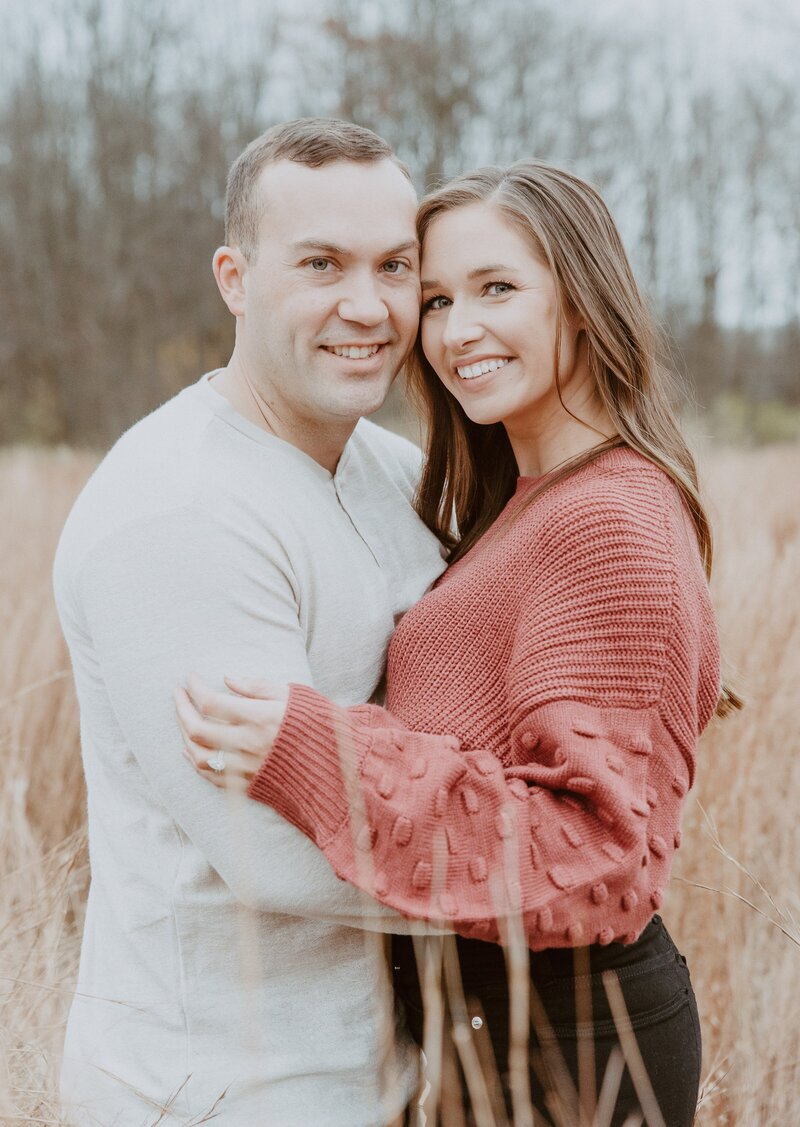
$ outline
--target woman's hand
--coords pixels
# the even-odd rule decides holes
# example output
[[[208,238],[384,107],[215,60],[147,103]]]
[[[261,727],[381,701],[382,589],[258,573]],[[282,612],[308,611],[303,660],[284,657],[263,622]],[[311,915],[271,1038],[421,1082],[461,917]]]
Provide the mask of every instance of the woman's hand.
[[[289,686],[265,681],[225,678],[225,683],[230,692],[212,691],[198,676],[190,675],[185,688],[177,689],[175,696],[178,719],[184,739],[186,757],[198,773],[218,787],[245,792],[272,747],[285,713]]]

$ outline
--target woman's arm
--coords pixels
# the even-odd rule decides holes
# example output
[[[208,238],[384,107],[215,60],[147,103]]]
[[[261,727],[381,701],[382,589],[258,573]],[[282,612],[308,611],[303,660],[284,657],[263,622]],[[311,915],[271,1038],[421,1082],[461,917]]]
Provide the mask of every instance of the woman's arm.
[[[682,577],[666,514],[649,513],[644,522],[624,505],[616,512],[577,509],[568,530],[555,529],[532,562],[530,592],[515,629],[507,682],[511,754],[504,766],[490,751],[463,750],[455,738],[407,731],[388,711],[373,709],[367,716],[339,707],[306,686],[293,685],[272,749],[252,779],[248,793],[272,806],[316,842],[340,876],[406,915],[439,921],[468,936],[498,940],[506,917],[519,912],[531,948],[635,938],[658,907],[678,837],[682,802],[692,769],[669,724],[664,694],[679,683],[687,699],[677,704],[693,717],[696,710],[699,635],[675,593]],[[669,676],[675,652],[680,652],[695,680]],[[591,548],[599,563],[587,569],[586,552]]]

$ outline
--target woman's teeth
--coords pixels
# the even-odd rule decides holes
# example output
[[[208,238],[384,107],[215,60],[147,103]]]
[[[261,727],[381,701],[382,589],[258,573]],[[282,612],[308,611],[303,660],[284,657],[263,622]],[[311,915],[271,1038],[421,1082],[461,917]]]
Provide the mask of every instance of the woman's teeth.
[[[472,379],[496,370],[504,366],[510,362],[510,358],[500,358],[484,361],[468,366],[455,368],[461,379]]]
[[[335,346],[330,346],[329,350],[339,357],[353,359],[362,359],[370,357],[376,354],[380,347],[377,343],[366,347],[357,347],[347,346],[343,347]]]

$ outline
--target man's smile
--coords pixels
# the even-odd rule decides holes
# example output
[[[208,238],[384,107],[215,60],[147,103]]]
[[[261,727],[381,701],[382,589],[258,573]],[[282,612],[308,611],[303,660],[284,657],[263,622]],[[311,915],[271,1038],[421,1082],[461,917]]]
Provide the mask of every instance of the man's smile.
[[[337,356],[353,360],[366,359],[376,355],[380,349],[384,346],[384,342],[379,343],[365,344],[334,345],[322,346],[324,350],[329,352]]]

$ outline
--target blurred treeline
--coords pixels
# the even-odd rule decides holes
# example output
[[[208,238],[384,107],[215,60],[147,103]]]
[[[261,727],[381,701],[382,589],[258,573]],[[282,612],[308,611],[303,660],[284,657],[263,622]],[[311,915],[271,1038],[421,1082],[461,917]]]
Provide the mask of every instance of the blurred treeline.
[[[577,0],[343,0],[195,3],[184,10],[174,1],[36,0],[26,8],[14,3],[5,14],[6,48],[0,91],[0,439],[106,445],[135,419],[208,369],[225,362],[232,343],[232,323],[218,296],[210,272],[210,254],[221,239],[226,169],[244,145],[275,120],[306,114],[347,117],[379,130],[411,165],[421,191],[465,167],[532,154],[567,165],[600,186],[621,224],[636,269],[671,337],[677,367],[687,374],[709,416],[702,429],[741,441],[795,437],[800,431],[800,74],[800,21],[792,0],[761,0],[729,27],[687,0],[645,5]]]

